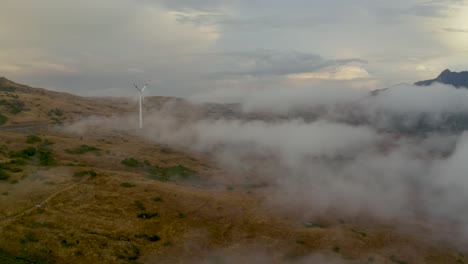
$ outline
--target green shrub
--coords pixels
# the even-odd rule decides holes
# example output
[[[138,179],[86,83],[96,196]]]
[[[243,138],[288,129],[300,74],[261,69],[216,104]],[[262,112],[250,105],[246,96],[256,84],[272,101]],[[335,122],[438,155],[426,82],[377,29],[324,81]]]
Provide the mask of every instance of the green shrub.
[[[28,242],[38,242],[39,240],[36,235],[36,234],[30,231],[29,231],[25,233],[24,238],[23,238],[19,241],[23,244],[27,243]]]
[[[45,264],[50,263],[47,259],[47,258],[43,256],[39,256],[31,254],[29,251],[24,251],[18,254],[19,253],[13,253],[7,252],[1,249],[0,250],[0,263],[5,264],[25,264],[29,263],[40,264]]]
[[[161,202],[164,200],[160,197],[154,197],[152,200],[155,202]]]
[[[144,211],[146,209],[144,205],[141,201],[135,201],[135,206],[140,210]]]
[[[177,166],[167,167],[152,166],[148,171],[149,173],[149,178],[162,181],[177,180],[177,179],[186,180],[195,175],[196,175],[196,172],[182,165],[175,165]]]
[[[57,108],[53,109],[48,112],[48,116],[56,115],[57,116],[61,116],[63,115],[63,111]]]
[[[9,170],[10,171],[14,173],[20,172],[24,171],[20,168],[14,167],[10,167]]]
[[[339,246],[334,246],[333,250],[335,253],[339,253],[341,249],[340,248]]]
[[[0,170],[0,180],[8,180],[10,176],[5,172],[1,169]]]
[[[159,236],[155,235],[151,236],[148,236],[148,240],[152,241],[153,242],[160,241],[161,239]]]
[[[82,177],[88,174],[88,171],[78,171],[80,172],[76,172],[72,175],[75,177]]]
[[[129,167],[137,167],[141,165],[141,163],[137,160],[133,158],[129,158],[122,160],[121,163],[122,164]]]
[[[42,140],[39,136],[35,135],[28,135],[26,141],[26,143],[31,144],[37,143],[42,141]]]
[[[82,154],[93,151],[98,151],[99,149],[93,146],[85,145],[81,145],[81,146],[75,149],[66,149],[65,151],[70,154]]]
[[[84,170],[82,171],[76,172],[72,175],[75,177],[82,177],[88,175],[90,175],[90,177],[96,177],[97,175],[97,174],[94,170],[90,170],[88,171]]]
[[[146,213],[141,213],[137,214],[137,216],[138,218],[149,219],[159,216],[160,215],[156,212],[151,213],[149,212],[144,212]]]
[[[39,153],[39,162],[41,166],[53,166],[57,164],[55,160],[52,156],[52,153],[48,151],[40,150]]]
[[[0,163],[0,169],[6,170],[14,173],[20,172],[23,170],[19,168],[14,166],[14,164],[10,162],[6,163]]]
[[[24,110],[24,102],[23,102],[19,100],[0,100],[0,105],[6,106],[11,114],[16,114]]]
[[[74,243],[71,243],[64,239],[64,240],[61,241],[62,246],[67,247],[71,247],[75,245]]]
[[[137,185],[126,182],[123,182],[125,183],[121,183],[120,186],[122,187],[129,188],[134,187]]]
[[[23,154],[29,157],[31,157],[35,155],[37,150],[35,150],[37,149],[33,147],[29,147],[23,150],[22,151]]]
[[[3,86],[3,83],[0,87],[0,91],[8,92],[12,92],[16,91],[16,88],[11,86]],[[1,78],[0,80],[1,82]]]
[[[154,242],[159,241],[162,239],[159,236],[155,235],[150,236],[145,234],[136,234],[135,237],[138,238],[144,238],[149,239],[147,240]]]
[[[5,124],[8,120],[9,119],[5,116],[1,114],[0,115],[0,126]]]
[[[20,165],[26,165],[26,161],[23,159],[12,159],[14,160],[10,160],[9,164]]]

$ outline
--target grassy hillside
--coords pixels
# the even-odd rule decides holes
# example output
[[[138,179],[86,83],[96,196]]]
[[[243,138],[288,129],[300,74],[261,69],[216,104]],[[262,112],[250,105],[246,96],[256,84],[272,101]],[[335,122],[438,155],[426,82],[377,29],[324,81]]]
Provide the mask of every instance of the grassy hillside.
[[[342,219],[332,215],[324,215],[305,222],[263,207],[260,201],[268,196],[268,188],[260,186],[238,186],[227,184],[225,180],[232,172],[224,171],[206,155],[191,153],[169,146],[157,145],[125,132],[101,128],[83,132],[80,136],[46,125],[35,126],[25,132],[18,124],[32,122],[66,122],[92,115],[108,115],[133,111],[134,105],[122,99],[100,99],[86,98],[18,85],[3,79],[0,86],[0,100],[7,101],[0,108],[7,120],[0,132],[0,263],[245,263],[257,259],[266,259],[264,263],[308,263],[311,256],[319,255],[339,263],[467,263],[466,252],[446,244],[428,239],[426,230],[421,228],[408,232],[395,228],[396,224],[383,223],[370,219]],[[169,98],[150,98],[148,105],[158,106]],[[182,116],[190,105],[179,102],[182,106],[179,110]],[[232,262],[223,262],[226,257]]]

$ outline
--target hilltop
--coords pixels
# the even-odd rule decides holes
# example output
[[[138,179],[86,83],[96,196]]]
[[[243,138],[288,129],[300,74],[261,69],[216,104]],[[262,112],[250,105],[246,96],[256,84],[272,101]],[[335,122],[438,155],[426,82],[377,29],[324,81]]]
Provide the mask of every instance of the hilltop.
[[[457,88],[467,88],[468,90],[468,71],[457,72],[453,72],[448,69],[445,70],[439,74],[439,76],[434,79],[421,81],[416,82],[415,85],[423,86],[427,86],[437,82],[443,84],[452,85]]]

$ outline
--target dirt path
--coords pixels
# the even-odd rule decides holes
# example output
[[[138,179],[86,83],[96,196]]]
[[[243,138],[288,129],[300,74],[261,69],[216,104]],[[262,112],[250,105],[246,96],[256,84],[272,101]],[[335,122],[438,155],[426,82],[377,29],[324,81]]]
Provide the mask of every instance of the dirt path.
[[[36,132],[39,129],[44,128],[53,123],[50,121],[46,121],[48,122],[38,122],[24,123],[8,125],[4,126],[0,126],[0,131],[5,131],[21,133],[23,134],[32,133]]]
[[[24,215],[29,213],[39,208],[44,208],[49,201],[58,195],[59,195],[64,192],[69,190],[78,185],[86,181],[90,178],[89,176],[77,182],[73,183],[55,192],[48,196],[43,200],[38,203],[12,215],[8,216],[5,218],[0,220],[0,226],[5,225],[14,221],[18,219]]]

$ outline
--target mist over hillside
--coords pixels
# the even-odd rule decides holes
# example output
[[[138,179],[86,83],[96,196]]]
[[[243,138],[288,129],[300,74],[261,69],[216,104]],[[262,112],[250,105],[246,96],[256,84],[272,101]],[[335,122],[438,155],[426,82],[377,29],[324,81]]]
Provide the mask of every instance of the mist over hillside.
[[[345,87],[331,89],[327,88],[263,90],[255,90],[237,94],[235,100],[220,97],[220,93],[199,95],[193,98],[194,107],[202,102],[237,102],[229,106],[220,104],[210,110],[211,115],[197,115],[182,120],[174,114],[178,108],[177,104],[167,105],[159,111],[148,112],[145,123],[146,127],[140,135],[158,144],[167,144],[197,152],[207,153],[226,167],[245,177],[224,180],[236,184],[264,184],[264,204],[280,212],[296,215],[300,219],[331,213],[350,218],[361,216],[380,219],[398,219],[411,224],[415,221],[437,226],[433,236],[449,242],[457,241],[464,244],[468,237],[468,215],[463,214],[462,209],[467,200],[464,194],[468,183],[463,176],[463,158],[467,150],[465,124],[459,123],[468,117],[468,91],[440,84],[435,84],[425,88],[409,85],[401,85],[375,95],[368,92]],[[104,125],[116,128],[125,119],[105,120],[98,118],[72,124],[69,129],[75,131],[83,130],[88,126]],[[223,116],[224,112],[232,114]]]
[[[468,182],[465,178],[464,159],[468,151],[468,144],[464,121],[468,112],[468,90],[437,83],[424,87],[412,85],[400,85],[375,93],[344,86],[332,87],[323,86],[304,89],[255,89],[226,93],[220,92],[199,94],[187,100],[178,98],[148,97],[144,99],[144,128],[138,130],[137,101],[123,98],[87,98],[28,87],[8,81],[1,86],[4,102],[20,101],[26,106],[16,113],[10,113],[11,103],[2,104],[1,108],[9,120],[0,130],[24,133],[21,125],[26,123],[31,131],[44,125],[53,131],[80,140],[97,137],[101,143],[123,137],[118,145],[101,145],[96,149],[114,146],[120,158],[143,149],[119,147],[130,140],[143,140],[148,147],[169,148],[196,156],[202,156],[216,164],[224,172],[214,171],[186,182],[171,179],[175,184],[210,193],[234,192],[256,200],[261,210],[298,228],[344,228],[366,239],[366,248],[380,239],[380,228],[386,228],[397,237],[384,243],[384,248],[401,246],[398,238],[425,242],[422,251],[402,254],[398,256],[419,263],[418,257],[433,247],[449,248],[462,252],[468,242],[468,214],[463,213],[468,199]],[[269,255],[268,243],[254,237],[247,246],[235,247],[230,244],[200,252],[200,259],[225,259],[232,262],[256,259],[265,263],[280,262],[288,250],[279,250],[277,255]],[[305,251],[295,263],[319,262],[324,263],[355,263],[339,256],[323,255]],[[361,251],[343,241],[356,238],[343,234],[335,236],[330,234],[327,239],[338,239],[345,255]],[[141,160],[154,157],[145,153],[145,157],[135,156],[137,173],[147,165]],[[112,164],[114,157],[101,151],[101,162]],[[400,258],[377,252],[376,259]],[[28,124],[32,113],[39,117],[33,127]],[[191,158],[180,167],[168,167],[183,169],[197,159]],[[207,170],[206,165],[197,165],[198,170]],[[150,252],[145,262],[153,263]]]
[[[171,264],[176,263],[241,264],[468,264],[468,179],[467,175],[468,137],[468,0],[323,1],[239,0],[121,0],[79,1],[43,0],[39,1],[1,1],[0,12],[0,264],[98,263],[107,264]]]

